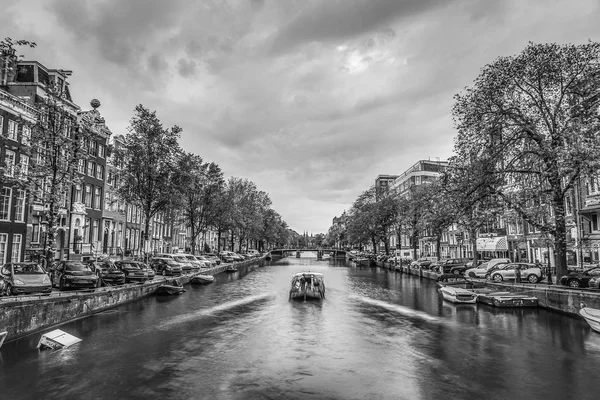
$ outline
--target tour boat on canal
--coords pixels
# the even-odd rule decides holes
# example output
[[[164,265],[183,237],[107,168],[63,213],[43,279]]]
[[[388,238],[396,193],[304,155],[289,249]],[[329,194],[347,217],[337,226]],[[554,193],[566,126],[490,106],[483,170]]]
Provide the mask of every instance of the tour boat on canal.
[[[310,272],[301,272],[293,275],[291,283],[291,287],[289,295],[289,300],[295,299],[296,300],[320,300],[325,298],[325,292],[324,275],[320,273]]]
[[[599,333],[600,333],[600,309],[591,308],[587,306],[583,301],[580,305],[581,307],[579,313],[586,321],[590,325],[591,329]]]

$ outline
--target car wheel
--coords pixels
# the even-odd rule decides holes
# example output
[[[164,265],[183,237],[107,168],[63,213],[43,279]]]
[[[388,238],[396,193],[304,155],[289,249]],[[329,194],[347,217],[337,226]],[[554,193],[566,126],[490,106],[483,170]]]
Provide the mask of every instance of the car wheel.
[[[471,271],[470,273],[469,271],[469,276],[470,278],[474,278],[476,277],[475,273]]]
[[[460,271],[461,270],[456,269],[451,272],[455,275],[459,275],[461,274]]]
[[[567,283],[568,286],[574,288],[579,288],[580,286],[580,282],[576,279],[571,279],[573,280],[569,280]]]
[[[10,296],[12,295],[16,295],[13,291],[12,286],[9,282],[6,287],[6,295]]]
[[[503,280],[503,279],[502,275],[498,274],[496,274],[492,276],[493,281],[498,282],[502,282]]]

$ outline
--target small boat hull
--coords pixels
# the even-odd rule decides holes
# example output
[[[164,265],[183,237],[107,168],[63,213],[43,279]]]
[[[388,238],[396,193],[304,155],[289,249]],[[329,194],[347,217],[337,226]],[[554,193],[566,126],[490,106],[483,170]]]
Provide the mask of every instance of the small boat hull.
[[[190,279],[190,283],[193,284],[208,284],[214,282],[214,277],[210,275],[196,275]]]
[[[56,350],[66,348],[71,346],[82,341],[81,339],[67,333],[59,329],[57,329],[42,335],[38,343],[37,348],[42,350],[47,349]]]
[[[477,297],[478,302],[501,308],[530,307],[538,307],[538,299],[535,297],[526,295],[514,294],[503,292],[499,292],[497,293],[491,293],[481,294]]]
[[[290,300],[299,300],[303,301],[310,300],[321,300],[325,298],[324,288],[323,291],[308,290],[300,291],[290,291]]]
[[[156,291],[157,296],[158,295],[176,295],[184,293],[186,290],[181,286],[172,285],[168,284],[164,284],[164,285],[159,286]]]
[[[226,268],[225,272],[230,273],[236,272],[239,270],[235,267],[231,267],[233,266]]]
[[[448,287],[442,287],[438,290],[442,295],[443,299],[453,303],[464,304],[472,304],[476,303],[477,298],[477,294],[471,291],[464,289],[460,288]]]
[[[586,321],[589,324],[590,328],[596,332],[600,333],[600,310],[594,309],[587,307],[585,307],[580,309],[579,313]]]

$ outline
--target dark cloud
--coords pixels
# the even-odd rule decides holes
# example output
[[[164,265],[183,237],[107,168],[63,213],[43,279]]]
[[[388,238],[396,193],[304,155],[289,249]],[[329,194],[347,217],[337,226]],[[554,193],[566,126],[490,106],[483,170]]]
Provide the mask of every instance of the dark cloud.
[[[362,33],[377,29],[389,22],[399,18],[411,18],[437,7],[447,7],[454,1],[450,0],[329,0],[320,2],[313,7],[307,9],[287,25],[281,28],[274,38],[271,49],[272,53],[281,53],[303,43],[315,41],[326,41],[336,39],[346,39]]]
[[[163,54],[156,53],[148,57],[148,61],[147,61],[149,69],[153,72],[162,72],[167,70],[168,66],[168,64]]]
[[[177,68],[180,75],[186,78],[195,75],[196,71],[196,62],[192,60],[187,60],[183,58],[182,58],[178,60]]]

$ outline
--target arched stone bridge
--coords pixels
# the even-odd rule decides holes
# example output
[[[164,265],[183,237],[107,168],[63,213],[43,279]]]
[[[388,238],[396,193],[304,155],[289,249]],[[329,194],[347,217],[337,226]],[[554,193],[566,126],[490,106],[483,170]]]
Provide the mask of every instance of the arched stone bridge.
[[[295,248],[290,249],[276,249],[272,250],[268,253],[266,258],[268,259],[274,256],[285,257],[283,256],[289,255],[296,254],[298,257],[300,253],[306,252],[317,253],[317,258],[321,258],[325,254],[330,254],[332,258],[345,259],[347,256],[347,251],[338,249],[311,249]]]

